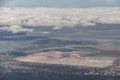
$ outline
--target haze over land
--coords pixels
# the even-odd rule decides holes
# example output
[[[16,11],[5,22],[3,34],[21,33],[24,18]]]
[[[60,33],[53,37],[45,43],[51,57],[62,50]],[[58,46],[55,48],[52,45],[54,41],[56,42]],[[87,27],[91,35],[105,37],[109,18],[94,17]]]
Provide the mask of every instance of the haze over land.
[[[117,49],[117,50],[120,49],[119,45],[120,43],[119,38],[120,40],[120,26],[120,12],[119,7],[113,8],[109,7],[107,8],[64,8],[0,8],[0,32],[3,33],[4,33],[4,38],[9,38],[13,36],[17,36],[18,37],[17,35],[22,36],[44,36],[52,38],[56,38],[64,40],[68,40],[87,41],[93,41],[98,42],[101,44],[95,47],[112,50]],[[9,37],[7,33],[9,33],[10,36]],[[5,42],[0,42],[2,44]],[[15,44],[17,43],[12,42]]]
[[[22,80],[26,79],[31,80],[31,79],[42,80],[48,80],[48,76],[52,77],[51,80],[77,80],[81,79],[81,75],[85,80],[96,79],[96,77],[108,80],[114,78],[119,79],[119,75],[120,43],[120,8],[113,8],[107,7],[109,8],[66,8],[68,9],[62,8],[0,8],[0,75],[0,79],[3,78],[3,80],[7,78],[10,80]]]
[[[120,0],[0,0],[0,80],[97,80],[120,80]]]

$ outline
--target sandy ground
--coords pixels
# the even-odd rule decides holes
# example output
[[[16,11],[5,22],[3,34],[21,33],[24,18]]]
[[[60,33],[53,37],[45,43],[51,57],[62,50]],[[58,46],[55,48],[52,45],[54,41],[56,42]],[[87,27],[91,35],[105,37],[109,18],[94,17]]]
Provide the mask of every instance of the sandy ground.
[[[69,53],[63,52],[65,53],[61,52],[54,51],[52,52],[45,52],[37,53],[30,55],[22,57],[18,57],[14,59],[18,61],[30,62],[41,63],[56,64],[70,65],[79,66],[94,67],[105,68],[103,67],[111,66],[116,59],[117,58],[107,57],[81,57],[79,54],[75,53]]]

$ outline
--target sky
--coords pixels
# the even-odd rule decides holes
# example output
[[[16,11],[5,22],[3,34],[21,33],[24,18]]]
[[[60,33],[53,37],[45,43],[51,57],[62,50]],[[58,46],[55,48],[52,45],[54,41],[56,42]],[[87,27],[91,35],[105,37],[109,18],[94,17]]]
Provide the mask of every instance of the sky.
[[[62,8],[60,7],[65,8],[81,8],[82,6],[82,8],[86,7],[84,8],[89,7],[120,7],[120,0],[0,0],[0,7],[56,7],[60,8],[58,7]]]

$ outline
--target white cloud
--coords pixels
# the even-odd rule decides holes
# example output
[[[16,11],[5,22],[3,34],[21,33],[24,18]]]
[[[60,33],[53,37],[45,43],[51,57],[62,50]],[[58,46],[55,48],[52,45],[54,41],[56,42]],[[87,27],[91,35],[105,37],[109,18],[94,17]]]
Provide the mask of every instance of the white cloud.
[[[33,31],[33,29],[23,28],[22,26],[16,25],[12,25],[14,26],[6,27],[1,27],[0,30],[7,31],[11,31],[13,33],[25,32],[29,32]]]
[[[94,26],[98,23],[105,24],[120,24],[120,8],[88,8],[70,9],[51,8],[0,8],[0,25],[6,25],[11,27],[4,28],[11,31],[15,33],[15,32],[24,31],[32,31],[31,29],[27,29],[20,26],[15,27],[17,26],[14,25],[30,26],[37,27],[49,26],[53,26],[53,29],[60,29],[64,27],[81,27],[85,27]]]
[[[41,34],[50,34],[50,32],[46,31],[40,31]]]

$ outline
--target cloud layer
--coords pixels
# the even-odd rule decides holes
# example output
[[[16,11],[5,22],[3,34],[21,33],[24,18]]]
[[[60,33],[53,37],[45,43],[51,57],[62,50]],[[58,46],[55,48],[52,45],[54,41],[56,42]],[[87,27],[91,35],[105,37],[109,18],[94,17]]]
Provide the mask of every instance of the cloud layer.
[[[32,32],[33,30],[34,29],[23,28],[22,26],[16,25],[12,25],[14,26],[4,27],[0,27],[0,30],[7,31],[9,31],[13,33],[26,32]]]
[[[23,26],[31,27],[42,27],[49,26],[54,28],[52,29],[60,29],[64,27],[71,27],[69,28],[78,27],[84,27],[95,26],[97,24],[120,24],[120,8],[85,8],[81,8],[77,9],[75,8],[71,9],[55,8],[0,8],[0,25],[3,26],[0,30],[4,30],[11,31],[14,33],[20,32],[24,32],[33,31],[32,29],[27,28],[23,28]]]

